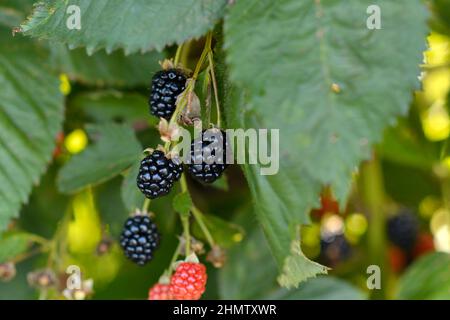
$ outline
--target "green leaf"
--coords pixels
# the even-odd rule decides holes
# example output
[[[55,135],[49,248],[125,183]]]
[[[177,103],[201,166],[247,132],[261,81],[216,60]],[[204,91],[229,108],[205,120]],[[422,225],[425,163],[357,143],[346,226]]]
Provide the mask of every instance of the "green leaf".
[[[174,197],[172,204],[174,209],[174,210],[182,215],[188,215],[190,211],[193,204],[189,193],[187,192],[183,192],[178,194]]]
[[[123,51],[118,51],[108,54],[103,51],[99,51],[89,57],[84,49],[68,50],[65,45],[52,43],[51,48],[53,65],[60,71],[67,74],[71,80],[90,85],[101,86],[115,86],[126,87],[143,86],[148,87],[151,81],[152,75],[161,68],[158,62],[164,60],[164,55],[160,53],[154,52],[143,54],[136,54],[125,56]]]
[[[85,151],[72,157],[59,173],[57,180],[59,190],[64,193],[74,193],[90,185],[96,185],[106,181],[116,176],[135,163],[139,159],[141,152],[141,146],[139,142],[136,138],[132,129],[125,125],[109,123],[96,126],[87,126],[88,135],[97,142],[87,147]]]
[[[303,253],[300,246],[300,239],[296,240],[293,240],[291,244],[291,254],[285,259],[282,272],[277,279],[279,284],[284,287],[287,288],[297,287],[299,283],[306,280],[306,279],[313,278],[320,274],[327,274],[328,268],[312,261],[307,258]]]
[[[111,90],[86,92],[75,95],[69,102],[69,108],[77,110],[75,112],[81,111],[90,120],[100,123],[119,121],[128,123],[131,125],[140,125],[140,127],[151,126],[156,126],[158,121],[157,117],[149,117],[147,98],[141,94],[135,93],[127,93]],[[151,125],[149,121],[152,121]]]
[[[139,172],[140,165],[140,161],[136,161],[133,165],[128,171],[125,175],[125,177],[122,183],[121,192],[121,197],[124,204],[126,208],[129,212],[133,212],[137,209],[142,208],[145,198],[145,197],[142,193],[138,188],[136,182],[137,177]]]
[[[278,271],[277,266],[272,258],[263,234],[250,217],[251,212],[246,210],[241,215],[248,222],[244,223],[239,223],[246,227],[247,235],[244,241],[238,246],[233,247],[229,250],[227,262],[219,272],[218,282],[220,295],[221,299],[257,299],[268,292],[271,292],[276,286],[276,278]]]
[[[264,299],[275,300],[362,300],[367,298],[364,293],[348,283],[339,279],[331,277],[319,277],[307,282],[299,288],[295,290],[278,289],[278,290],[264,297]]]
[[[210,232],[216,244],[223,248],[230,248],[240,242],[244,238],[245,234],[244,230],[238,225],[227,221],[215,215],[203,214],[203,220],[206,226]],[[207,240],[204,235],[200,227],[196,221],[192,224],[192,231],[195,237],[202,240]]]
[[[416,299],[424,300],[435,299],[450,300],[450,254],[441,252],[437,252],[426,255],[415,262],[400,279],[397,297],[399,299],[411,300]]]
[[[0,232],[5,229],[10,219],[18,215],[21,205],[26,202],[33,186],[37,184],[41,175],[51,159],[57,133],[61,130],[64,111],[63,97],[58,88],[59,84],[57,76],[51,73],[48,67],[43,63],[48,57],[48,53],[43,49],[26,40],[19,36],[12,38],[11,29],[0,27],[0,151],[0,214]]]
[[[314,272],[325,273],[325,268],[305,258],[295,241],[298,241],[298,226],[309,222],[308,213],[311,207],[317,207],[321,185],[313,180],[295,164],[285,161],[280,163],[279,172],[275,175],[260,175],[260,165],[244,165],[244,170],[254,201],[255,212],[263,229],[272,252],[277,262],[280,272],[280,278],[287,287],[296,286],[307,278],[300,279],[299,275],[315,276]],[[230,91],[227,112],[228,119],[230,126],[239,127],[257,128],[261,125],[253,118],[248,118],[248,124],[244,123],[244,119],[240,116],[237,106],[246,107],[245,96],[233,87]],[[305,265],[306,269],[297,274],[292,272],[297,271],[296,264]],[[296,250],[291,250],[294,246]]]
[[[386,126],[395,122],[396,116],[407,113],[412,90],[418,87],[419,66],[425,46],[424,38],[427,34],[426,9],[421,0],[378,1],[366,0],[353,0],[342,2],[308,0],[304,1],[288,0],[277,1],[263,0],[238,1],[227,16],[225,30],[230,76],[233,82],[249,89],[251,105],[244,115],[260,118],[266,128],[281,128],[280,141],[282,150],[291,149],[285,157],[302,159],[300,166],[322,183],[337,186],[335,192],[341,196],[348,193],[348,181],[351,174],[360,161],[368,157],[371,143],[379,141]],[[366,25],[367,7],[376,4],[382,8],[382,30],[369,30]],[[332,89],[334,83],[340,87],[340,93],[335,93]]]
[[[27,250],[31,242],[29,234],[25,233],[18,233],[5,233],[0,239],[0,264],[8,261],[14,258]]]
[[[161,50],[166,46],[175,43],[180,44],[190,39],[200,37],[213,28],[216,22],[222,17],[226,4],[226,0],[175,0],[171,1],[159,0],[125,0],[117,2],[105,0],[95,0],[51,1],[47,0],[37,6],[31,17],[20,26],[26,35],[54,40],[66,43],[71,47],[85,46],[89,54],[103,47],[109,52],[122,47],[126,53],[142,52],[154,49]],[[81,30],[69,30],[66,26],[66,22],[70,15],[66,13],[68,5],[78,5],[81,13]]]
[[[396,116],[407,113],[411,93],[418,85],[419,66],[425,45],[427,11],[420,0],[383,1],[361,0],[337,1],[250,0],[236,2],[225,18],[225,46],[230,78],[236,88],[245,88],[245,92],[237,93],[226,108],[230,127],[280,129],[280,172],[274,176],[261,176],[257,166],[244,166],[255,203],[256,212],[283,275],[279,278],[285,285],[294,286],[316,271],[325,271],[314,263],[304,261],[298,245],[294,243],[298,224],[308,222],[307,212],[317,203],[319,191],[323,185],[331,185],[336,196],[343,204],[350,190],[352,173],[361,161],[369,156],[372,144],[380,140],[385,127],[395,122]],[[367,6],[378,4],[382,10],[382,30],[369,30],[366,25]],[[294,266],[306,264],[309,269],[302,276]]]

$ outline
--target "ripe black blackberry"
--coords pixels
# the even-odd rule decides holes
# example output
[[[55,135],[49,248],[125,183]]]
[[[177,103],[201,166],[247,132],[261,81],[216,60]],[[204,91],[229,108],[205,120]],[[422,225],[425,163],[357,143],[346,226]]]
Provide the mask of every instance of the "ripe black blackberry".
[[[139,265],[144,265],[153,258],[154,251],[159,246],[160,238],[156,225],[151,221],[150,217],[142,215],[137,215],[127,219],[124,225],[120,240],[121,247],[122,247],[126,256],[131,260]]]
[[[178,95],[182,93],[185,89],[186,79],[185,75],[177,69],[161,70],[155,74],[152,79],[151,91],[149,99],[150,111],[152,115],[169,120],[176,109],[176,102]]]
[[[137,178],[137,186],[146,197],[152,199],[168,194],[170,191],[174,182],[180,179],[183,169],[182,165],[177,163],[170,159],[168,159],[162,151],[156,150],[142,160]]]
[[[226,155],[229,148],[225,132],[218,129],[203,130],[201,137],[198,138],[192,141],[188,168],[191,175],[198,180],[205,183],[211,183],[217,180],[222,174],[227,167],[226,160]]]
[[[396,215],[390,218],[387,223],[387,232],[389,240],[395,245],[409,253],[413,248],[416,242],[419,232],[419,224],[417,219],[415,215],[411,212],[407,210],[402,210]]]

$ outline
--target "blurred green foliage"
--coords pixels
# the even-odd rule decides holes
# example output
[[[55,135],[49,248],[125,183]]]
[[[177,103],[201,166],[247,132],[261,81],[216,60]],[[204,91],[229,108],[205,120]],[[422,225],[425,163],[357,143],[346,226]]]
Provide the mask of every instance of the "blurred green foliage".
[[[0,184],[0,229],[9,229],[0,237],[0,263],[14,262],[17,276],[8,282],[0,282],[0,299],[61,298],[66,266],[73,264],[81,267],[84,279],[94,279],[94,299],[146,299],[149,290],[168,266],[177,247],[182,228],[175,210],[182,211],[192,201],[204,214],[204,221],[219,246],[226,249],[228,258],[222,270],[207,263],[209,277],[205,299],[364,299],[374,295],[366,286],[367,268],[374,260],[370,240],[375,218],[361,184],[367,174],[363,169],[349,175],[355,161],[362,159],[359,148],[350,155],[346,150],[324,149],[319,142],[313,151],[305,147],[296,157],[287,157],[278,176],[259,177],[259,166],[230,167],[224,178],[210,187],[188,179],[191,200],[183,199],[179,185],[168,197],[152,201],[151,208],[164,239],[153,261],[145,267],[138,267],[125,259],[117,242],[125,219],[145,201],[134,184],[142,149],[161,145],[156,120],[148,117],[147,96],[152,74],[160,68],[158,61],[174,55],[176,48],[172,41],[182,42],[205,34],[225,13],[225,1],[214,1],[213,10],[204,13],[201,5],[192,3],[196,14],[206,19],[190,29],[196,15],[170,39],[162,39],[167,32],[153,33],[149,47],[166,48],[161,52],[131,53],[142,47],[136,43],[146,34],[140,28],[133,39],[123,39],[129,30],[107,34],[99,27],[94,36],[106,41],[92,44],[47,28],[38,18],[27,20],[27,33],[42,35],[51,40],[39,40],[17,34],[12,38],[11,29],[20,25],[32,11],[33,0],[1,0],[0,8],[0,176],[5,177]],[[415,92],[408,114],[386,129],[369,162],[377,164],[382,202],[376,204],[385,219],[403,207],[411,208],[418,214],[421,234],[433,239],[409,256],[397,251],[381,231],[379,249],[387,266],[383,273],[386,281],[381,293],[382,298],[417,299],[450,299],[450,152],[448,144],[450,133],[449,103],[450,89],[450,0],[429,0],[431,34],[426,40],[419,37],[424,26],[417,21],[408,21],[412,28],[417,28],[415,41],[430,44],[422,68],[422,90]],[[276,34],[273,24],[266,25],[282,41],[289,27],[293,47],[267,45],[265,33],[245,49],[232,42],[230,64],[239,66],[230,76],[240,84],[239,88],[254,89],[252,97],[259,107],[250,106],[248,92],[240,92],[228,82],[228,72],[223,49],[223,31],[221,25],[214,30],[216,44],[215,55],[221,103],[229,126],[271,127],[279,121],[280,109],[287,95],[293,100],[300,84],[311,85],[311,74],[297,71],[296,57],[288,49],[303,50],[306,43],[317,50],[314,35],[303,34],[300,42],[289,23],[296,23],[287,11]],[[301,260],[291,252],[292,220],[296,223],[312,223],[301,231],[301,244],[306,257],[331,266],[330,275],[312,279],[293,290],[280,289],[276,281],[287,255]],[[401,79],[399,97],[380,96],[370,101],[380,111],[376,118],[390,123],[384,105],[388,98],[406,107],[415,72],[413,62],[408,80],[397,74],[396,63],[405,62],[403,53],[386,46],[369,58],[377,63],[369,66],[390,78],[391,73]],[[54,269],[60,282],[57,290],[36,289],[28,284],[27,274],[46,267]],[[246,42],[240,32],[250,32],[265,20],[249,21],[244,27],[239,17],[230,16],[226,23],[237,43]],[[305,112],[298,109],[296,118],[289,112],[280,116],[297,146],[306,143],[295,139]],[[203,46],[202,39],[188,42],[191,50],[184,58],[185,65],[193,69]],[[365,115],[364,109],[355,117],[374,129],[368,142],[377,141],[384,125]],[[325,247],[324,232],[339,229],[347,247]],[[208,95],[207,72],[202,69],[196,90],[203,104]],[[299,78],[289,84],[290,92],[282,82],[272,83],[281,73],[294,70]],[[262,61],[271,56],[276,57],[276,67],[268,62],[261,71],[248,65],[256,57]],[[318,105],[323,112],[310,120],[324,119],[321,128],[328,134],[327,103]],[[351,124],[336,121],[333,125],[354,142]],[[192,222],[192,234],[208,248],[207,240],[198,223]],[[340,163],[331,189],[320,190],[329,181],[326,171]],[[351,65],[345,70],[334,64],[343,82],[353,77]],[[92,56],[83,48],[71,50],[56,40],[87,45]],[[98,48],[117,49],[107,41],[118,36],[121,49],[108,54]],[[358,98],[363,100],[354,107],[360,109],[374,88],[373,82]],[[348,41],[348,50],[358,52],[351,43],[360,36],[352,33],[337,41]],[[408,40],[408,29],[392,32],[392,39]],[[318,128],[306,126],[312,140],[319,141]],[[425,14],[419,0],[413,2],[411,12]],[[355,0],[332,9],[343,14]],[[257,10],[271,9],[272,1],[261,1]],[[307,101],[314,104],[320,95],[309,93]],[[6,154],[4,145],[11,141],[17,144]],[[306,155],[310,163],[306,167],[299,164]],[[243,0],[233,11],[248,6]],[[392,12],[401,12],[401,6],[395,5]],[[305,1],[303,5],[309,10],[312,1]],[[150,2],[139,1],[138,5],[146,7]],[[41,5],[37,12],[48,14]],[[396,54],[392,61],[387,53]],[[292,62],[292,68],[281,57]],[[271,99],[261,100],[267,93]]]

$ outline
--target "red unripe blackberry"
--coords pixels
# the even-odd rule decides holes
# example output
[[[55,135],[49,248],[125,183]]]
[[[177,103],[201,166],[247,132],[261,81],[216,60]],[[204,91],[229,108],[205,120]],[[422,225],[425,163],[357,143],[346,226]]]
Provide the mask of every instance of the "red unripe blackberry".
[[[162,151],[156,150],[154,152],[142,160],[137,178],[137,186],[146,197],[152,199],[168,194],[170,191],[174,182],[180,179],[183,168],[181,164],[175,162],[171,159],[168,159]]]
[[[432,235],[428,233],[420,233],[418,237],[415,245],[413,249],[413,257],[416,258],[433,251],[435,250],[434,239]]]
[[[170,284],[170,292],[173,300],[199,300],[204,292],[206,284],[207,279],[206,268],[203,264],[199,263],[191,262],[181,262],[177,267],[175,272],[172,276]]]
[[[404,251],[396,246],[392,245],[388,248],[388,258],[391,269],[395,272],[398,273],[402,272],[404,270],[408,263],[408,258]]]
[[[150,111],[152,115],[169,120],[176,109],[176,101],[178,96],[185,90],[186,78],[182,72],[176,69],[170,69],[168,70],[163,70],[158,72],[153,76],[152,81],[151,91],[149,99]]]
[[[154,251],[158,248],[160,240],[160,236],[155,223],[153,223],[149,216],[137,215],[127,219],[124,225],[124,228],[121,235],[120,242],[122,248],[126,256],[131,260],[139,265],[144,265],[153,258]]]
[[[149,300],[172,300],[172,297],[170,293],[170,288],[169,284],[164,284],[158,283],[152,287],[149,291],[148,301]]]
[[[203,131],[200,137],[192,141],[188,168],[191,175],[199,181],[206,183],[212,183],[219,178],[227,167],[226,160],[226,155],[229,150],[226,134],[224,131],[217,129],[211,129]]]

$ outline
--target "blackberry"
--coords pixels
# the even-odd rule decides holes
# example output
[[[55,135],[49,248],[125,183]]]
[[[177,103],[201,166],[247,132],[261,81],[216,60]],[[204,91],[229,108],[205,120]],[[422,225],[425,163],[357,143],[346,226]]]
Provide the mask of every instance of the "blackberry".
[[[152,199],[168,194],[170,191],[174,182],[180,179],[183,168],[181,164],[177,164],[172,160],[167,158],[163,152],[156,149],[152,154],[146,157],[142,160],[137,178],[137,186],[146,197]]]
[[[408,210],[402,210],[396,215],[390,218],[387,223],[387,234],[389,239],[392,243],[405,251],[409,253],[413,248],[416,242],[419,232],[419,225],[418,221],[416,217],[413,213]]]
[[[352,249],[350,245],[343,234],[338,234],[331,236],[322,238],[320,243],[321,251],[320,255],[323,263],[329,266],[334,267],[341,262],[346,260],[350,257],[352,253]]]
[[[124,224],[124,228],[121,235],[120,242],[126,256],[131,260],[139,265],[144,265],[153,258],[154,251],[159,246],[160,238],[157,227],[148,216],[137,215],[133,217],[128,218]]]
[[[198,138],[192,141],[191,146],[188,169],[192,176],[199,181],[206,183],[211,183],[219,178],[227,167],[226,160],[226,156],[229,146],[226,138],[226,134],[224,131],[216,129],[203,130],[201,137]]]
[[[180,94],[185,90],[186,78],[179,70],[173,69],[159,71],[152,77],[152,85],[149,100],[150,111],[152,115],[169,120],[176,109],[176,100],[179,94]]]

